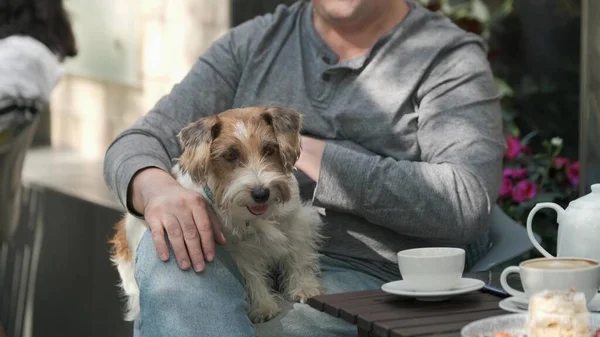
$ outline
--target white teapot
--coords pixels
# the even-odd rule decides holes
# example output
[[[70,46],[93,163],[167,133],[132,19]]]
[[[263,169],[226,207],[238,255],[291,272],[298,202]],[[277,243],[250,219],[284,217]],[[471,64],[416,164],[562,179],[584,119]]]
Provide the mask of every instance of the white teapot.
[[[532,221],[535,214],[542,208],[553,208],[557,213],[558,228],[557,249],[557,256],[562,257],[571,257],[590,258],[600,261],[600,184],[592,184],[590,193],[570,202],[566,210],[554,203],[549,202],[539,203],[532,209],[527,218],[527,230],[529,238],[535,247],[540,253],[549,258],[555,257],[549,253],[539,244],[534,236],[532,229]]]

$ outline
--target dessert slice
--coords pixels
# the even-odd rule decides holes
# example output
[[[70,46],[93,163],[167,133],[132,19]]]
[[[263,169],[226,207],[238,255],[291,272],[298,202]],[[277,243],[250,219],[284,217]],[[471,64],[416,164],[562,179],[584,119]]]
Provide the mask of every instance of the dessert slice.
[[[526,328],[528,337],[587,337],[591,336],[591,331],[589,325],[589,314],[586,300],[584,294],[573,290],[566,291],[545,291],[531,296],[529,303],[527,322]]]

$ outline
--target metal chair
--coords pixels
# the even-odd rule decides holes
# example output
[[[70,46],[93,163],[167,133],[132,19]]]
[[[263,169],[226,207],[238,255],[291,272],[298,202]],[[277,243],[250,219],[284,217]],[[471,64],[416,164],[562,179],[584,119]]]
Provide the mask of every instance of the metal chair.
[[[0,243],[0,320],[6,330],[7,337],[22,337],[31,336],[33,308],[33,300],[38,264],[42,241],[43,229],[43,203],[42,199],[43,195],[39,189],[33,186],[23,189],[20,202],[21,209],[18,227],[9,240]]]
[[[488,253],[476,262],[470,270],[471,272],[484,271],[489,270],[496,266],[509,261],[535,248],[528,237],[525,227],[516,222],[506,214],[501,208],[496,205],[492,211],[490,221],[490,236],[492,245]],[[541,242],[541,237],[535,233],[538,242]]]
[[[33,290],[35,285],[38,256],[41,244],[42,226],[41,220],[42,216],[41,211],[37,209],[40,194],[35,189],[24,189],[22,185],[22,172],[26,153],[30,146],[39,122],[39,115],[37,111],[29,110],[33,116],[25,120],[4,118],[3,126],[0,130],[0,320],[8,337],[21,337],[30,335],[32,308]]]

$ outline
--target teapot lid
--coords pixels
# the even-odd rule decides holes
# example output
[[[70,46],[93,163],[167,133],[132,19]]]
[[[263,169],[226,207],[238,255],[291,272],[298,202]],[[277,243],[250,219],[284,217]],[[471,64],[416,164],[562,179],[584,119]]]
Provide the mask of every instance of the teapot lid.
[[[600,209],[600,183],[591,185],[591,193],[585,195],[575,200],[571,201],[569,205],[578,208],[595,208]]]

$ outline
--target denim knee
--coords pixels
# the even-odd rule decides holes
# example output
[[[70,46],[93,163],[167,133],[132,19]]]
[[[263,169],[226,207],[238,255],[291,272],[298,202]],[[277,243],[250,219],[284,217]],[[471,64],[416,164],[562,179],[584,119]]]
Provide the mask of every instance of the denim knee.
[[[177,336],[255,336],[254,328],[247,315],[247,303],[242,278],[228,253],[221,247],[217,246],[215,260],[207,264],[203,272],[197,273],[192,270],[185,271],[181,270],[173,257],[173,251],[169,261],[163,263],[158,257],[150,233],[146,232],[139,245],[136,256],[136,277],[140,290],[140,298],[141,316],[138,324],[142,337],[175,335]]]

